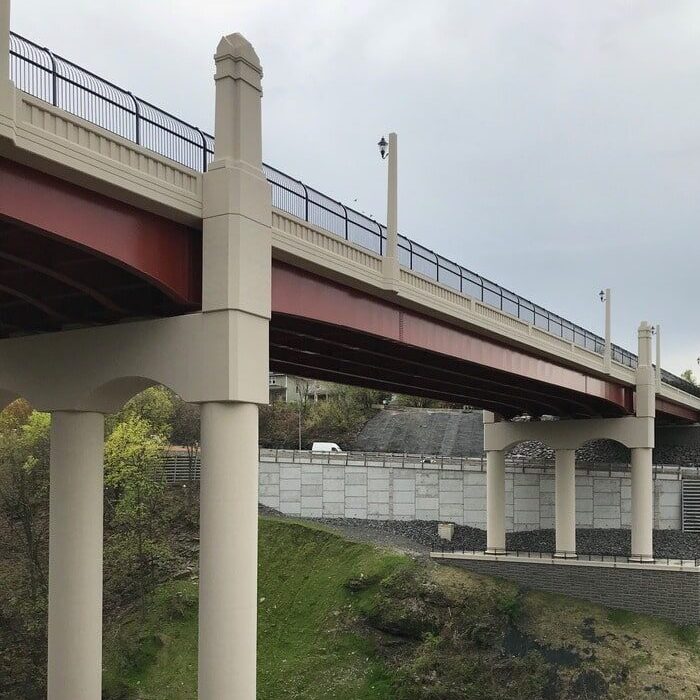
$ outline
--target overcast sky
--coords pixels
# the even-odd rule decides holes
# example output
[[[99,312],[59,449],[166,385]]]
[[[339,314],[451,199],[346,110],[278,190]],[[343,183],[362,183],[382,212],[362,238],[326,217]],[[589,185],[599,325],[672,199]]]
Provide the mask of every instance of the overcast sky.
[[[601,287],[613,287],[613,340],[636,351],[636,328],[641,319],[663,324],[663,366],[677,373],[695,365],[700,351],[700,301],[697,284],[700,255],[700,2],[663,0],[422,1],[137,0],[12,0],[12,29],[207,130],[213,130],[213,53],[220,35],[240,30],[254,45],[264,66],[264,157],[267,162],[384,221],[386,169],[375,148],[380,136],[394,129],[399,135],[399,231],[575,322],[602,333],[603,309],[597,295]]]

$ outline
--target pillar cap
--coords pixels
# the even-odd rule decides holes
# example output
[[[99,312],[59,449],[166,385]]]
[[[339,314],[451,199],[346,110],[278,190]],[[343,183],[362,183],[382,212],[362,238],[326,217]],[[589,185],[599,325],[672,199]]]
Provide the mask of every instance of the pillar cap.
[[[250,42],[241,33],[233,33],[222,37],[218,45],[214,57],[217,64],[228,59],[237,62],[241,61],[245,63],[262,77],[263,72],[260,60],[255,50]]]

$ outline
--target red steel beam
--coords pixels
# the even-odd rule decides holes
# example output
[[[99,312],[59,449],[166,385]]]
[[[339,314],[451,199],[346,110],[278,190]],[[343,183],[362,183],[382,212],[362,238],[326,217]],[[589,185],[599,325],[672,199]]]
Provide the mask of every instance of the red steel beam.
[[[106,259],[146,280],[161,290],[174,301],[190,308],[197,308],[201,303],[201,234],[193,229],[0,157],[0,216]]]
[[[484,367],[564,389],[577,396],[588,396],[615,406],[628,414],[633,412],[634,389],[569,368],[480,336],[374,296],[329,280],[273,259],[272,296],[272,312],[310,319],[351,329],[475,364]],[[680,407],[664,402],[660,408],[676,416]],[[682,410],[683,417],[689,420],[693,410]]]

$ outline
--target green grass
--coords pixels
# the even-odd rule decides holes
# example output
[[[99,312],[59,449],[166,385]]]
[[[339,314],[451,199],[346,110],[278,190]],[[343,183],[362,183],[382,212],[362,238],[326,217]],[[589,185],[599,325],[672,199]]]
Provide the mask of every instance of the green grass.
[[[259,545],[258,698],[273,700],[285,698],[356,700],[379,700],[391,698],[391,679],[368,639],[354,632],[351,622],[356,614],[376,592],[377,582],[396,570],[413,565],[407,557],[379,551],[370,545],[350,543],[324,530],[273,519],[261,519]],[[196,698],[197,628],[197,588],[195,582],[171,582],[159,588],[149,601],[144,620],[138,610],[126,614],[116,629],[105,633],[105,697],[111,700],[131,698],[142,700],[183,700]]]
[[[667,622],[620,610],[609,610],[584,601],[535,591],[523,592],[510,582],[471,574],[460,568],[427,564],[365,544],[352,543],[324,529],[287,520],[261,519],[259,544],[258,653],[258,700],[535,700],[542,697],[583,697],[581,689],[595,677],[609,685],[609,700],[647,697],[647,688],[657,688],[667,698],[696,697],[700,682],[700,646],[697,627],[678,628]],[[197,680],[197,583],[192,581],[173,581],[156,589],[144,611],[130,609],[105,630],[105,700],[195,700]],[[558,683],[561,692],[551,695]]]

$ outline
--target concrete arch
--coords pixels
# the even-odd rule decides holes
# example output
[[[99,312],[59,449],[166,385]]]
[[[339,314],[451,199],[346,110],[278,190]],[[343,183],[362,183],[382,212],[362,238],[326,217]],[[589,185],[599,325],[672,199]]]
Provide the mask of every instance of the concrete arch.
[[[0,390],[25,397],[40,410],[94,411],[108,413],[120,407],[125,399],[153,384],[161,384],[170,388],[188,402],[239,401],[266,403],[269,395],[259,387],[267,386],[266,377],[269,364],[267,349],[267,320],[253,316],[243,318],[237,312],[225,310],[219,312],[199,313],[176,317],[7,339],[0,353]]]
[[[592,438],[581,443],[577,448],[576,463],[585,464],[599,463],[620,464],[624,464],[629,465],[631,459],[630,448],[619,440],[609,437],[604,437],[600,438]]]
[[[541,450],[552,454],[537,456],[533,456],[532,459],[538,459],[551,461],[554,457],[554,448],[545,440],[538,438],[524,438],[513,441],[511,444],[504,446],[503,451],[507,459],[519,459],[518,452],[519,452],[518,448],[523,445],[530,444],[534,449],[538,445],[545,449]]]
[[[90,404],[105,407],[113,407],[108,412],[110,413],[119,411],[130,399],[150,387],[159,385],[161,383],[145,377],[135,376],[126,376],[108,381],[98,387],[89,395],[88,402]]]
[[[24,397],[20,394],[0,389],[0,411],[4,410],[8,406],[16,400]]]
[[[525,440],[536,440],[555,450],[562,449],[575,450],[590,440],[603,439],[615,440],[628,448],[654,448],[654,418],[629,416],[620,418],[604,419],[484,423],[484,450],[507,450],[516,444]]]

